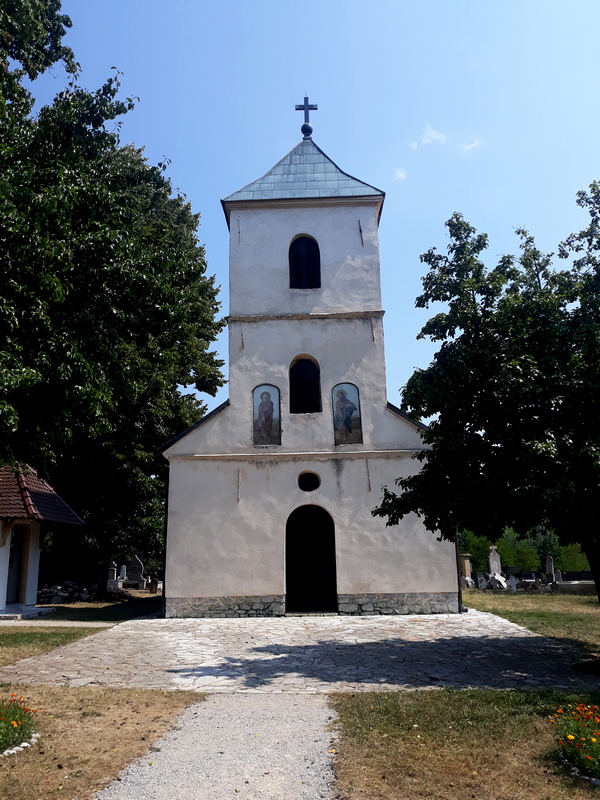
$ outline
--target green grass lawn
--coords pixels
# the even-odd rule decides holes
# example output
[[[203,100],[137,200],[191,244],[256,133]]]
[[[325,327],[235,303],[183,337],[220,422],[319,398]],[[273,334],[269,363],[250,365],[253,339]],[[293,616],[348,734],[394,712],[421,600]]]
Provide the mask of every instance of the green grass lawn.
[[[593,653],[600,653],[600,607],[596,596],[559,595],[536,595],[521,593],[502,593],[482,592],[478,590],[467,590],[463,592],[463,604],[479,610],[493,613],[515,623],[523,626],[536,633],[565,640],[582,647]]]
[[[571,702],[600,703],[600,693],[585,692],[574,695],[564,691],[442,690],[390,693],[337,694],[331,697],[331,704],[338,713],[341,736],[336,747],[336,789],[341,800],[421,800],[425,798],[493,800],[562,800],[583,800],[590,797],[590,788],[567,775],[558,759],[553,727],[548,719],[555,711]]]
[[[75,627],[57,627],[29,625],[25,622],[22,626],[0,626],[0,666],[11,664],[21,659],[47,652],[57,647],[98,632],[99,628]]]

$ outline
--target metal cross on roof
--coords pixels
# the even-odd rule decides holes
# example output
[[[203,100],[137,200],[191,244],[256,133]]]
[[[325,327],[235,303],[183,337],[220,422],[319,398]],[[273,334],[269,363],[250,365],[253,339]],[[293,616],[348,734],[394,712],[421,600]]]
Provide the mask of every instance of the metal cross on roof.
[[[295,111],[304,111],[304,123],[301,128],[301,131],[304,139],[310,139],[313,131],[313,127],[309,121],[309,110],[318,110],[318,106],[315,104],[309,104],[309,100],[308,96],[304,96],[304,103],[301,105],[295,104]]]

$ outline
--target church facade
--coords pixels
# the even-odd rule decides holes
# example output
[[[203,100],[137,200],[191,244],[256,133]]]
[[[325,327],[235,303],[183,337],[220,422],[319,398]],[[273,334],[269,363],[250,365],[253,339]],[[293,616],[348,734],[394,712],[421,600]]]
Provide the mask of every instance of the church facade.
[[[405,518],[399,526],[386,528],[385,521],[370,514],[381,498],[381,487],[419,468],[412,455],[423,448],[420,425],[387,402],[380,283],[378,226],[385,193],[345,173],[311,140],[312,126],[303,125],[304,139],[267,174],[222,201],[230,233],[229,400],[171,442],[163,452],[170,465],[165,594],[166,617],[273,616],[288,613],[376,614],[458,612],[456,551],[451,543],[437,541],[415,515]]]

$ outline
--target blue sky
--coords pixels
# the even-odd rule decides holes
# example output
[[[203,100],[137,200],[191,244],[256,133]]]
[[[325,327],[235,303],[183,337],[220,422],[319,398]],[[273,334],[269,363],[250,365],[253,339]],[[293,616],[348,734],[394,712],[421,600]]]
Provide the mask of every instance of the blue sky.
[[[122,142],[143,146],[150,162],[171,158],[168,175],[201,215],[200,237],[206,248],[209,269],[222,287],[223,312],[227,312],[228,232],[219,200],[266,172],[300,141],[301,113],[293,111],[306,92],[320,110],[311,113],[315,142],[345,171],[387,192],[380,229],[389,400],[398,403],[398,391],[417,367],[427,367],[436,347],[415,337],[432,312],[413,308],[424,270],[418,256],[434,245],[442,250],[448,244],[444,224],[454,211],[460,211],[471,224],[490,235],[488,264],[518,247],[514,229],[522,225],[535,235],[542,250],[554,250],[562,237],[585,226],[586,216],[575,204],[575,193],[600,176],[598,77],[600,73],[600,3],[596,0],[371,0],[305,0],[295,3],[284,0],[63,0],[62,9],[74,22],[66,38],[82,68],[81,85],[95,90],[116,67],[121,71],[123,96],[139,96],[137,108],[123,119]],[[57,68],[34,83],[34,95],[46,102],[65,85],[63,71]],[[227,397],[226,386],[215,400],[206,398],[210,409]],[[226,334],[215,345],[226,358]]]

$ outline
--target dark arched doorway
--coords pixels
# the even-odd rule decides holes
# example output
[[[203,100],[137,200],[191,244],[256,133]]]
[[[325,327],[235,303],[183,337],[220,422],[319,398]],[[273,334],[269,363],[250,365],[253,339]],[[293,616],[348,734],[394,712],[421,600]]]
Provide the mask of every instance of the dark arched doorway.
[[[286,527],[286,612],[337,612],[337,593],[335,539],[335,531],[333,519],[327,511],[317,505],[305,505],[294,510],[288,519]]]

